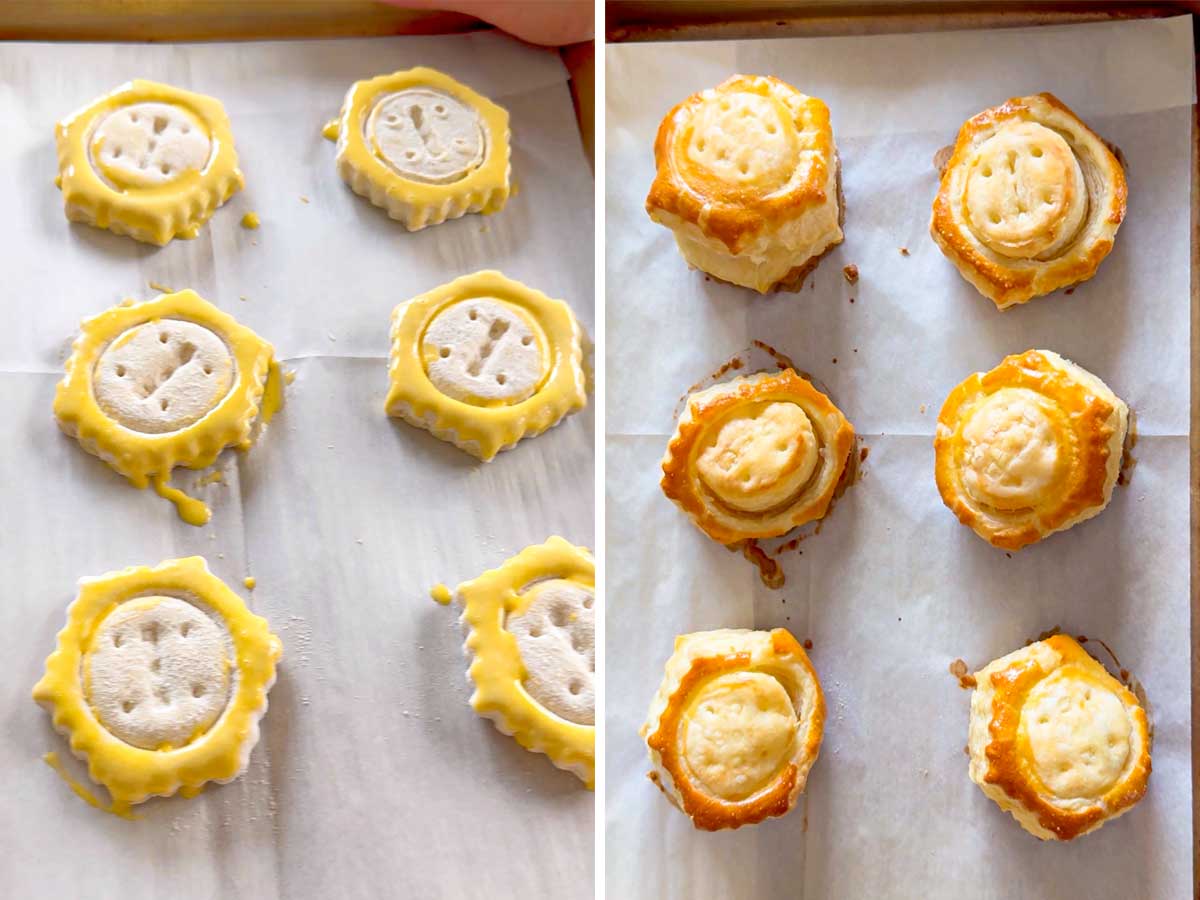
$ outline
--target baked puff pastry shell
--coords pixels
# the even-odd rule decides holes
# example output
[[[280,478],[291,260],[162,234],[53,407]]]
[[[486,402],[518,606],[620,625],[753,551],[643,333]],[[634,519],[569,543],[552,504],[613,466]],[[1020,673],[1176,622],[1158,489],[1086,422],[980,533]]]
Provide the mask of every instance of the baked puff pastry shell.
[[[972,117],[961,128],[934,201],[931,225],[931,236],[964,277],[1001,309],[1091,278],[1110,251],[1125,213],[1127,189],[1123,167],[1107,146],[1073,112],[1050,93],[1012,99]]]
[[[1050,350],[1032,350],[1008,357],[991,372],[973,374],[950,393],[939,415],[934,442],[936,481],[943,500],[961,521],[994,546],[1013,551],[1097,515],[1108,503],[1119,475],[1129,409],[1100,379]]]
[[[813,385],[790,368],[779,372],[746,376],[691,394],[662,461],[662,489],[709,537],[724,544],[781,535],[802,524],[825,516],[854,443],[854,429],[835,405]]]
[[[1115,679],[1072,638],[1059,634],[995,660],[975,675],[977,686],[972,696],[969,732],[970,778],[1004,810],[1011,813],[1023,828],[1042,840],[1069,840],[1092,831],[1129,810],[1144,795],[1151,768],[1151,742],[1146,712],[1131,691]]]
[[[646,741],[653,767],[649,776],[673,804],[689,816],[697,829],[712,831],[740,827],[789,812],[804,789],[810,769],[817,759],[823,735],[825,705],[820,685],[807,654],[786,629],[769,631],[721,630],[679,636],[640,734]]]
[[[674,231],[679,250],[690,265],[723,280],[764,292],[797,287],[820,255],[843,240],[838,182],[839,166],[827,105],[772,77],[735,75],[715,88],[696,93],[670,111],[660,125],[655,143],[656,175],[645,204],[650,218]]]

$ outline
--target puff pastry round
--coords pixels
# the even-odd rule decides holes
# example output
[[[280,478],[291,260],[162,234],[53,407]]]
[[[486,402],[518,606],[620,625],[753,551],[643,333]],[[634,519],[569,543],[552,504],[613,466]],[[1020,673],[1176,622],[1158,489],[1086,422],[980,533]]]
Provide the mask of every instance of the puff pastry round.
[[[690,265],[723,280],[763,292],[797,288],[821,255],[843,239],[838,157],[826,104],[773,77],[735,75],[715,88],[696,93],[670,111],[660,125],[655,144],[656,175],[645,204],[649,217],[673,231],[680,251]]]
[[[790,812],[805,787],[809,771],[817,759],[823,735],[825,705],[818,678],[805,651],[786,629],[768,631],[720,630],[680,636],[640,733],[646,741],[653,767],[649,777],[698,829],[713,831],[755,823]]]
[[[1015,98],[975,115],[962,126],[943,174],[933,208],[930,234],[965,278],[1001,309],[1091,278],[1110,251],[1125,213],[1127,188],[1123,169],[1113,151],[1052,93]]]
[[[743,376],[690,395],[662,461],[662,490],[711,538],[725,544],[781,535],[802,524],[825,516],[855,440],[853,428],[836,406],[813,385],[790,368],[779,372]]]
[[[1144,795],[1151,768],[1151,742],[1147,716],[1137,697],[1067,635],[1056,635],[995,660],[975,675],[977,686],[972,696],[969,733],[970,777],[995,802],[1029,832],[1042,840],[1069,840],[1092,831],[1129,810]]]
[[[1032,350],[1008,357],[991,372],[973,374],[950,393],[939,415],[934,442],[936,481],[943,500],[961,521],[994,546],[1013,551],[1095,516],[1108,504],[1119,474],[1129,415],[1128,407],[1100,379],[1050,350]]]

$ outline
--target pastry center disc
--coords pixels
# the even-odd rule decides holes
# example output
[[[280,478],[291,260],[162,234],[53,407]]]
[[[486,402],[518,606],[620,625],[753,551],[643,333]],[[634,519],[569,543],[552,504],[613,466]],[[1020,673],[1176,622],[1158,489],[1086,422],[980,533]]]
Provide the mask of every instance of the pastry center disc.
[[[797,166],[797,147],[794,129],[784,107],[773,98],[754,93],[721,93],[708,99],[697,108],[684,135],[687,159],[691,166],[730,186],[752,188],[759,194],[769,194],[779,190],[789,183]]]
[[[175,597],[147,596],[123,602],[104,618],[85,652],[83,663],[84,690],[88,703],[102,726],[119,740],[139,748],[151,750],[183,747],[206,732],[227,706],[231,684],[231,640],[224,627],[193,604]]]
[[[699,448],[696,465],[700,479],[714,495],[727,504],[741,510],[760,511],[774,508],[799,493],[814,473],[820,457],[817,438],[805,410],[793,402],[758,401],[739,406],[709,431]]]
[[[1055,796],[1062,799],[1096,798],[1102,795],[1118,780],[1125,768],[1131,751],[1132,724],[1123,703],[1103,682],[1077,667],[1066,666],[1057,670],[1032,688],[1021,711],[1020,728],[1027,741],[1038,777]]]
[[[188,110],[177,105],[153,102],[141,102],[122,107],[106,114],[96,126],[90,146],[91,165],[114,189],[151,188],[173,182],[189,172],[203,170],[212,152],[212,140],[203,122]]]
[[[476,406],[496,406],[516,404],[532,396],[544,381],[548,367],[544,336],[533,317],[513,304],[494,298],[481,297],[457,302],[441,310],[427,327],[422,340],[422,355],[429,380],[442,394]]]
[[[977,407],[962,429],[962,480],[967,493],[978,502],[1000,510],[1015,510],[1035,507],[1046,499],[1059,479],[1059,437],[1055,425],[1042,407],[1044,399],[1033,391],[1023,388],[1006,388],[992,394]]]
[[[594,592],[581,584],[561,579],[536,583],[527,593],[528,603],[520,613],[508,616],[504,627],[515,637],[526,674],[524,689],[539,704],[559,717],[580,725],[595,725],[594,663],[595,659]]]
[[[682,754],[689,770],[707,794],[731,801],[740,801],[766,787],[791,758],[798,725],[792,701],[778,679],[764,673],[740,671],[721,675],[709,681],[695,694],[684,718]]]
[[[374,105],[366,123],[365,137],[374,154],[402,176],[411,180],[435,184],[445,184],[461,180],[482,164],[486,149],[485,134],[477,111],[450,94],[430,88],[413,88],[386,95]]]
[[[216,407],[230,391],[235,379],[235,362],[226,343],[213,331],[196,323],[179,319],[162,319],[144,323],[127,330],[110,343],[100,356],[93,371],[93,394],[106,417],[133,431],[155,434],[177,431],[196,422]]]
[[[1074,237],[1080,227],[1088,210],[1088,196],[1083,174],[1075,155],[1067,141],[1056,132],[1039,124],[1027,122],[1007,125],[983,143],[969,160],[965,198],[972,228],[984,244],[997,253],[1010,258],[1030,259],[1052,256]]]

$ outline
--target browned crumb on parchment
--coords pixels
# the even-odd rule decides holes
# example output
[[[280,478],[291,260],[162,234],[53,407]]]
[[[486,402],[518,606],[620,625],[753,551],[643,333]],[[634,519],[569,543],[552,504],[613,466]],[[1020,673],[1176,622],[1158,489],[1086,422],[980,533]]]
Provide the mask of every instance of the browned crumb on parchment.
[[[976,679],[970,674],[969,669],[965,661],[959,658],[954,660],[949,667],[949,672],[959,680],[959,686],[963,689],[974,689],[977,685]]]
[[[852,285],[857,283],[859,278],[859,272],[858,267],[854,264],[849,264],[844,266],[842,271],[846,282]]]
[[[900,254],[906,257],[910,256],[910,252],[907,247],[899,247]]]

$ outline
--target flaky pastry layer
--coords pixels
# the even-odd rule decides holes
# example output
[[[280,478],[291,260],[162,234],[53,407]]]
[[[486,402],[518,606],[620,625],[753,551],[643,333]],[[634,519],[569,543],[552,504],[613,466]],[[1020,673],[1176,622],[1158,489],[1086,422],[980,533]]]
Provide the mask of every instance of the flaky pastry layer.
[[[967,280],[1002,309],[1093,277],[1102,260],[1109,254],[1126,209],[1127,186],[1123,168],[1113,152],[1064,104],[1050,93],[1015,98],[978,114],[963,124],[943,173],[931,217],[931,236]]]
[[[1129,415],[1128,407],[1100,379],[1050,350],[1032,350],[1006,358],[990,372],[973,374],[950,392],[939,414],[934,443],[936,481],[943,501],[961,521],[994,546],[1013,551],[1095,516],[1108,504],[1119,474]]]
[[[791,275],[842,240],[837,154],[826,104],[773,77],[735,75],[718,86],[693,95],[670,111],[660,126],[655,143],[656,175],[645,203],[649,217],[673,231],[680,251],[689,264],[725,281],[766,292],[788,282]]]
[[[790,811],[803,791],[822,742],[825,706],[820,684],[806,652],[787,630],[757,631],[729,629],[678,636],[662,682],[639,734],[646,740],[653,768],[648,776],[698,829],[712,831],[752,824]]]
[[[1135,696],[1069,636],[1056,635],[995,660],[974,676],[978,685],[972,696],[969,734],[970,778],[1028,832],[1043,840],[1069,840],[1096,829],[1128,811],[1145,793],[1151,768],[1151,742],[1147,714]]]
[[[839,409],[822,393],[790,368],[779,372],[743,376],[690,395],[662,461],[664,494],[675,503],[711,538],[727,545],[750,538],[775,537],[826,514],[854,443],[854,430]]]

